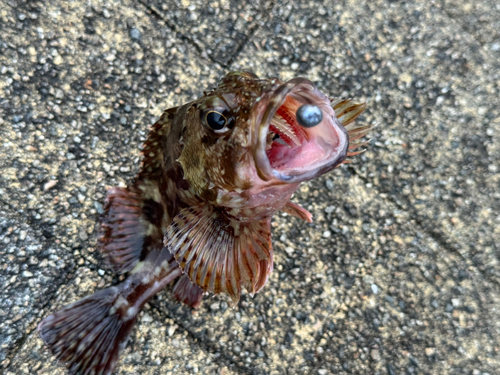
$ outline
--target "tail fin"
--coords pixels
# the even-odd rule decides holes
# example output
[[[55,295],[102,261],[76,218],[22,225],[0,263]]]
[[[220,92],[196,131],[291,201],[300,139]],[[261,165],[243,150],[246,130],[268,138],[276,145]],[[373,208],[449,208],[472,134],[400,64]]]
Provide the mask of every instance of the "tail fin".
[[[60,361],[65,362],[71,374],[93,374],[98,375],[111,374],[118,361],[119,355],[127,343],[130,331],[134,324],[138,310],[130,306],[126,299],[121,294],[121,288],[119,286],[107,288],[67,306],[46,318],[39,324],[38,329],[43,340],[53,353]]]

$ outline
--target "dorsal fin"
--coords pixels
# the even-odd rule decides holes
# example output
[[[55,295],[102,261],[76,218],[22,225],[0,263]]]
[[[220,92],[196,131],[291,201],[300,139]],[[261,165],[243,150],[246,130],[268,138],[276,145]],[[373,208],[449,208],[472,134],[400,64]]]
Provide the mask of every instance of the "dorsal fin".
[[[165,157],[164,152],[167,147],[167,140],[172,128],[172,121],[178,109],[178,107],[166,109],[158,121],[153,125],[143,146],[142,153],[143,157],[141,169],[136,179],[150,179],[154,177],[163,177]]]
[[[124,188],[111,188],[108,192],[101,221],[98,243],[97,247],[110,267],[118,273],[130,272],[133,268],[153,250],[162,248],[163,229],[168,221],[168,216],[156,183],[149,181],[137,181],[134,185]]]
[[[362,114],[366,107],[366,103],[355,103],[352,99],[330,98],[331,105],[335,112],[337,118],[347,131],[349,138],[349,151],[346,156],[351,157],[363,153],[366,149],[354,150],[364,146],[370,141],[359,141],[359,139],[364,137],[372,130],[375,125],[357,125],[353,123],[356,118]],[[346,159],[340,164],[349,164],[353,159]]]
[[[199,285],[202,289],[216,294],[225,293],[229,295],[235,303],[239,300],[242,286],[250,293],[258,292],[265,284],[269,274],[273,268],[273,257],[271,244],[270,219],[266,219],[258,221],[242,222],[228,218],[222,211],[208,205],[200,205],[186,208],[179,212],[165,232],[164,244],[172,253],[183,271],[193,283]]]

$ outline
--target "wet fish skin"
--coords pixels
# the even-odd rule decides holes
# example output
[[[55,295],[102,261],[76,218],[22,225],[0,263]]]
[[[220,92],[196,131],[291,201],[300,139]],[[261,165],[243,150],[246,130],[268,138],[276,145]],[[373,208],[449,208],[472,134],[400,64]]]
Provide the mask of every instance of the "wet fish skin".
[[[120,284],[100,291],[68,306],[44,319],[38,327],[41,337],[56,357],[66,364],[71,374],[110,374],[115,367],[139,311],[152,296],[168,284],[175,282],[173,292],[177,299],[193,307],[199,307],[204,291],[228,294],[236,304],[243,288],[254,294],[264,286],[273,267],[270,222],[272,216],[278,209],[310,222],[313,215],[289,199],[300,183],[327,172],[343,162],[360,143],[349,145],[349,138],[362,138],[370,127],[356,127],[351,123],[364,109],[364,105],[357,105],[347,100],[329,100],[307,80],[299,78],[283,83],[276,78],[260,79],[250,72],[232,72],[222,79],[218,87],[192,102],[165,111],[151,130],[142,150],[143,160],[140,172],[128,188],[112,188],[108,192],[101,221],[98,247],[110,268],[120,274],[129,273],[128,278]],[[294,111],[305,102],[317,104],[325,114],[322,123],[311,129],[302,129],[294,119]],[[223,114],[227,124],[222,131],[211,129],[206,116],[212,111]]]

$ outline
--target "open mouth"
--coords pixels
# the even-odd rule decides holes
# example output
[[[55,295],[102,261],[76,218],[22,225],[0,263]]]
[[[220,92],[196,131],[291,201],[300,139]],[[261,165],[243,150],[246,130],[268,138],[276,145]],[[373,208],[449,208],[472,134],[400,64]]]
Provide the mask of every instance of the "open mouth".
[[[259,177],[267,181],[276,179],[282,182],[288,183],[305,181],[325,173],[334,168],[346,158],[349,141],[347,132],[337,119],[328,99],[309,81],[303,78],[295,78],[285,83],[269,94],[268,98],[260,103],[255,120],[256,142],[254,149],[254,157]],[[297,118],[297,112],[305,103],[320,108],[322,115],[322,121],[311,127],[306,127],[300,124]]]

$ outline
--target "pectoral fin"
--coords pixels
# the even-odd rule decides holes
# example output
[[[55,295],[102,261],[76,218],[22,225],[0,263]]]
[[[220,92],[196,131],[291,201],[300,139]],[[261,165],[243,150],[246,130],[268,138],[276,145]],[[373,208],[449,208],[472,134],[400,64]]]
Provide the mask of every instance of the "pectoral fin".
[[[226,293],[236,302],[240,299],[241,285],[250,293],[258,292],[265,284],[269,274],[273,268],[273,257],[271,244],[270,219],[243,223],[229,218],[222,212],[208,205],[200,205],[183,209],[174,219],[165,232],[164,244],[174,256],[183,271],[190,279],[194,283],[200,286],[203,290],[215,293]]]

